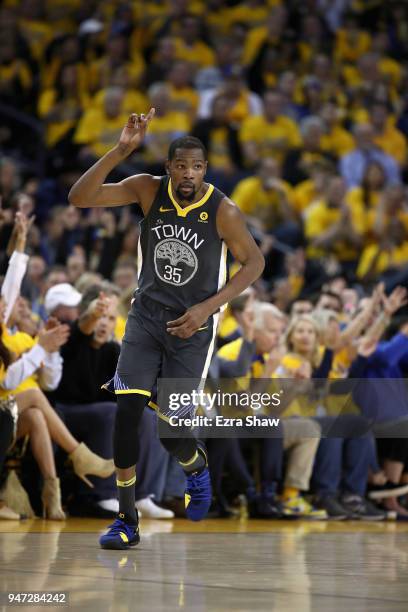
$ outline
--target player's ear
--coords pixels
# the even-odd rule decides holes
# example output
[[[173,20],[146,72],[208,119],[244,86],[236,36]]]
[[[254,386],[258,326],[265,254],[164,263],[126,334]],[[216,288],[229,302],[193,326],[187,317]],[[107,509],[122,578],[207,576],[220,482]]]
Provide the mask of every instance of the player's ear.
[[[165,170],[167,175],[171,174],[170,173],[170,164],[169,160],[166,160],[165,165]]]
[[[204,178],[207,172],[208,166],[208,161],[205,161],[205,165],[204,176]]]

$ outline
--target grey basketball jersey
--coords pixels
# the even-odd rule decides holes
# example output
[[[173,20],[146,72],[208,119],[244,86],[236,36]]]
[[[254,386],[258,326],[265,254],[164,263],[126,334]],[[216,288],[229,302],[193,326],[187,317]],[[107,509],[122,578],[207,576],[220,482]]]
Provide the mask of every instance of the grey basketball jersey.
[[[183,312],[189,307],[206,299],[218,292],[226,282],[226,265],[227,249],[225,244],[219,236],[216,227],[216,216],[219,205],[225,195],[211,184],[201,200],[182,208],[173,196],[171,180],[166,176],[161,178],[159,189],[148,214],[141,222],[138,259],[139,284],[138,293],[149,297],[167,307]]]

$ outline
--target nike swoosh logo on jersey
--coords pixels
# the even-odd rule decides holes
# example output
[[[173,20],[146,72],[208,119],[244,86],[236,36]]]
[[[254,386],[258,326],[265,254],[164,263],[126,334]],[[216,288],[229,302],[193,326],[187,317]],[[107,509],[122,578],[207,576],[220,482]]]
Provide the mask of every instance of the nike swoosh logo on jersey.
[[[159,209],[160,212],[170,212],[174,210],[174,208],[163,208],[162,205]]]

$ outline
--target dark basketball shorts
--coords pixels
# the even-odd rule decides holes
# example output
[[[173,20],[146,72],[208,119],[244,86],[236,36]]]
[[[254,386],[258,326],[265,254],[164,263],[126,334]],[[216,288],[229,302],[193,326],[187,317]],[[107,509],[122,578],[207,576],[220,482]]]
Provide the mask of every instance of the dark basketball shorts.
[[[146,403],[159,411],[160,416],[172,414],[168,412],[166,406],[158,407],[156,403],[157,381],[161,379],[174,379],[177,387],[177,379],[188,379],[188,385],[197,390],[207,375],[214,347],[219,313],[210,317],[206,323],[190,338],[184,339],[171,335],[166,330],[167,322],[179,318],[183,313],[170,309],[144,295],[137,295],[132,304],[128,317],[115,377],[104,387],[117,395],[132,394],[146,396]]]

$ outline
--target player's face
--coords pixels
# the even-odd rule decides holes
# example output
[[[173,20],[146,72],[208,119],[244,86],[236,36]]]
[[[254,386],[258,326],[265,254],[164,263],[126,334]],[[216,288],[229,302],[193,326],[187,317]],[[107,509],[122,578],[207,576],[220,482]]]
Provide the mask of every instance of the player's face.
[[[178,148],[172,160],[167,162],[166,167],[167,171],[171,178],[173,190],[178,199],[192,202],[200,190],[202,186],[207,167],[207,162],[201,149],[186,149]]]

